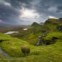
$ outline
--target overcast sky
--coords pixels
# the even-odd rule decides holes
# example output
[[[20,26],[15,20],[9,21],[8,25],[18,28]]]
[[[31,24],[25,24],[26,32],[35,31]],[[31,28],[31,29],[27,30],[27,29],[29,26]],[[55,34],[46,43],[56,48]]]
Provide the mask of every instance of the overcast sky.
[[[31,24],[33,22],[39,22],[37,23],[43,22],[50,17],[51,18],[61,18],[62,16],[62,0],[0,0],[0,24],[4,24],[15,25],[27,24]]]

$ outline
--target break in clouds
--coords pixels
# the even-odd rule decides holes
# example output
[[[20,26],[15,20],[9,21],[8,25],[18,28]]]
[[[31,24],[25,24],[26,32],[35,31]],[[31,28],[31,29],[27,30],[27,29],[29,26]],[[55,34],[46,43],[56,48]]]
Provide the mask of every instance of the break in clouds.
[[[33,22],[39,22],[37,23],[43,22],[50,17],[58,18],[62,17],[62,0],[0,0],[0,24],[4,24],[15,25],[22,25],[27,24],[27,25],[32,23]]]

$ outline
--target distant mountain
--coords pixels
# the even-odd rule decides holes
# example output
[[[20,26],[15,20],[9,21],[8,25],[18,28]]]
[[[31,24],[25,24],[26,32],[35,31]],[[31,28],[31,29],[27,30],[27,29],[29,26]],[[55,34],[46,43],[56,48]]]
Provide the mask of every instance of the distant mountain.
[[[62,25],[62,18],[56,19],[58,18],[48,17],[50,18],[46,20],[45,23],[42,23],[38,24],[37,22],[33,22],[31,26],[33,29],[35,28],[38,29],[42,29],[40,28],[44,29],[45,27],[50,28],[52,28],[53,30],[54,26],[57,26]],[[17,31],[18,29],[18,31],[24,28],[26,28],[30,27],[30,25],[14,25],[2,24],[0,22],[0,32],[4,32],[13,30]]]
[[[52,24],[55,24],[62,25],[62,18],[57,19],[55,18],[48,18],[50,19],[46,20],[45,24],[50,24],[48,23]]]
[[[58,21],[58,19],[50,18],[48,20],[47,19],[45,23],[57,23]]]
[[[30,26],[39,26],[41,25],[36,22],[32,22],[34,23]]]

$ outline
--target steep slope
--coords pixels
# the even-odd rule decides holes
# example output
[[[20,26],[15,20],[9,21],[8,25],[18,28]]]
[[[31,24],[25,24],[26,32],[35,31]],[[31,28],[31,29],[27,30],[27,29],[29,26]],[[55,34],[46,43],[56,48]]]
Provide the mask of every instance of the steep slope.
[[[47,20],[46,21],[44,24],[46,26],[51,27],[49,28],[53,30],[53,28],[56,28],[56,30],[58,26],[62,26],[62,18],[57,19],[51,18]]]
[[[11,56],[15,56],[15,57],[19,56],[17,57],[22,56],[21,47],[24,46],[29,46],[29,44],[25,41],[15,38],[11,37],[11,36],[0,33],[0,46],[2,49],[4,51],[10,55]],[[4,41],[1,41],[2,40]]]

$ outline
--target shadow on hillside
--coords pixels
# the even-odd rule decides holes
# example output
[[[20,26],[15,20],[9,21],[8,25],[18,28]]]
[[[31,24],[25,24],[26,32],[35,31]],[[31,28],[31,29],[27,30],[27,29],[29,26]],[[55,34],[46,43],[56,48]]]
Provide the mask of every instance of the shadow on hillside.
[[[49,40],[47,40],[43,39],[45,38],[39,37],[39,39],[37,43],[34,45],[38,46],[43,45],[48,45],[55,44],[57,39],[59,39],[57,37],[53,37]]]

